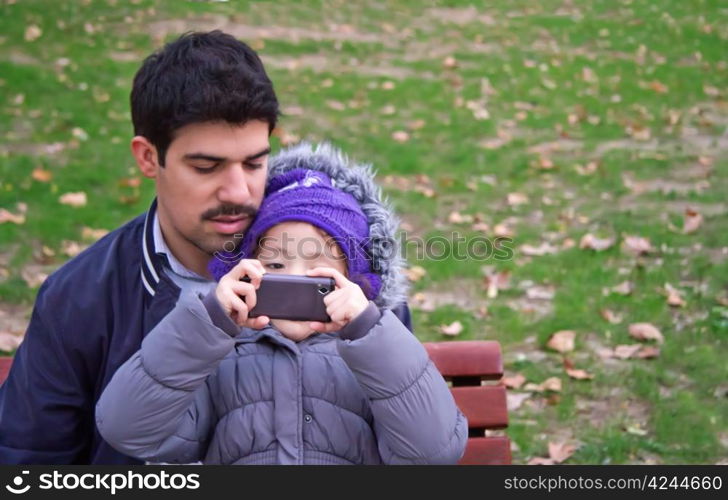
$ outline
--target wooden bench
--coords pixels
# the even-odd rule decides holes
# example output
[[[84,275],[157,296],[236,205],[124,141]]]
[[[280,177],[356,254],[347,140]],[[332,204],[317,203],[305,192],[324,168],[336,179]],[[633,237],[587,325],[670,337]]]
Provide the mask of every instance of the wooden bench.
[[[444,378],[452,384],[451,390],[458,406],[468,419],[469,427],[469,437],[465,453],[459,464],[464,465],[505,465],[511,463],[510,440],[505,436],[488,435],[493,431],[506,428],[508,424],[507,404],[505,388],[495,383],[484,385],[482,381],[497,381],[502,377],[503,371],[501,351],[499,343],[494,341],[450,341],[424,343],[430,357]]]
[[[500,379],[503,371],[500,344],[492,341],[450,341],[424,343],[430,357],[445,379],[452,383],[452,393],[458,406],[468,419],[469,425],[469,437],[465,454],[459,463],[463,465],[502,465],[511,463],[510,440],[504,436],[491,436],[487,434],[493,430],[507,428],[508,422],[505,387],[496,384],[483,385],[482,381],[494,381]],[[0,357],[0,386],[7,377],[12,361],[11,357]]]

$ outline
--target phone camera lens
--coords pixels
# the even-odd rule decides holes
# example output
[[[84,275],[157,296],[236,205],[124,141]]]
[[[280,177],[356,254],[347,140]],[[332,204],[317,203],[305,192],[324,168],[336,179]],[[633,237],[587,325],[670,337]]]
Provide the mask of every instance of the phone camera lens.
[[[318,289],[319,293],[323,295],[327,294],[329,291],[329,289],[328,288],[324,286],[320,286]]]

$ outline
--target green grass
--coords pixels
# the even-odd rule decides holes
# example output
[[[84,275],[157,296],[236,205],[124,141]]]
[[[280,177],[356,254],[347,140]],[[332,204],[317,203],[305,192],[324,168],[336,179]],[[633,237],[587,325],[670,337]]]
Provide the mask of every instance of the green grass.
[[[429,176],[435,197],[387,186],[385,191],[416,236],[449,238],[455,230],[466,237],[494,236],[492,227],[507,220],[515,231],[513,259],[418,259],[415,250],[408,253],[410,263],[426,269],[412,292],[441,297],[434,310],[413,309],[416,334],[423,340],[445,340],[439,327],[459,320],[464,327],[457,339],[493,339],[502,342],[508,374],[521,373],[533,384],[557,375],[564,383],[560,395],[534,394],[512,415],[509,434],[517,446],[515,462],[545,455],[549,441],[571,441],[580,445],[568,463],[715,463],[727,455],[728,406],[715,395],[728,377],[728,308],[717,301],[728,285],[726,202],[728,163],[726,159],[728,16],[716,1],[589,0],[567,12],[562,1],[493,3],[468,13],[471,2],[388,2],[385,6],[340,2],[162,2],[157,0],[61,2],[40,0],[0,4],[0,15],[0,207],[18,214],[18,203],[27,204],[24,224],[0,223],[0,308],[32,303],[37,290],[28,287],[21,274],[40,265],[58,266],[68,259],[60,252],[64,240],[81,242],[83,228],[112,229],[147,209],[154,187],[147,180],[138,188],[125,187],[124,179],[140,177],[127,147],[132,133],[127,102],[132,79],[141,59],[175,34],[161,32],[165,21],[184,19],[189,30],[203,23],[245,30],[267,64],[284,110],[299,106],[304,113],[284,116],[280,126],[306,140],[333,142],[358,160],[374,163],[381,176]],[[652,322],[666,337],[658,358],[604,362],[593,347],[634,343],[627,326],[636,322]],[[576,350],[567,357],[595,377],[587,382],[568,379],[561,356],[545,349],[551,333],[565,329],[577,331]],[[483,284],[483,266],[510,273],[510,287],[489,298]],[[579,249],[580,238],[587,233],[616,236],[618,244],[602,252]],[[649,238],[655,251],[637,258],[619,247],[626,234]],[[693,235],[679,233],[686,203],[704,215],[704,223]],[[486,234],[448,221],[451,211],[478,217],[491,228]],[[661,292],[666,282],[679,288],[688,305],[671,309]],[[546,154],[554,168],[538,169],[539,154],[528,149],[551,141],[563,146]],[[60,194],[86,191],[89,204],[78,209],[58,203]],[[548,241],[559,250],[553,255],[526,256],[520,248]],[[524,295],[534,285],[554,287],[553,300],[529,300]],[[627,279],[635,285],[629,297],[604,292]],[[467,101],[481,101],[490,118],[476,121]],[[508,206],[505,196],[516,191],[529,196],[526,205]],[[623,316],[621,324],[609,324],[599,313],[605,307]],[[24,41],[26,27],[37,24],[43,35],[35,41]],[[630,138],[627,127],[649,127],[649,138]],[[596,172],[582,176],[574,166],[598,161]],[[32,179],[36,167],[52,173],[49,183]],[[411,136],[404,144],[392,140],[392,134],[405,129]],[[502,135],[505,144],[489,149],[481,144]],[[447,54],[456,57],[457,68],[442,67]],[[624,178],[647,187],[639,193]],[[488,309],[484,319],[475,314],[483,305]],[[331,101],[345,104],[343,110],[331,109]],[[43,258],[43,245],[56,254]],[[662,193],[658,180],[672,189]],[[562,248],[570,238],[576,246]]]

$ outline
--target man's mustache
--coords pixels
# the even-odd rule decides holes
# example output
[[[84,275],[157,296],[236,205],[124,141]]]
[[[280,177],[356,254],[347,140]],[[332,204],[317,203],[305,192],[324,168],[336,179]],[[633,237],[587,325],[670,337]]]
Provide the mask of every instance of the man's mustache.
[[[246,215],[254,218],[257,213],[256,207],[249,205],[221,205],[223,206],[208,210],[201,215],[201,220],[207,220],[216,218],[222,216],[231,216]]]

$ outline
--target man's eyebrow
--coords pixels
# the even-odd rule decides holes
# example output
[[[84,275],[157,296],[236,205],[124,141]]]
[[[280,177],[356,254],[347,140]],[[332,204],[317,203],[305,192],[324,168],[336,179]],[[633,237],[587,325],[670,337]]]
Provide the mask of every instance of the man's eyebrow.
[[[271,151],[271,147],[269,146],[263,150],[253,155],[246,157],[245,161],[247,162],[258,159],[265,156],[269,155]]]
[[[183,160],[201,160],[213,162],[218,163],[223,162],[227,160],[227,158],[208,154],[204,153],[188,153],[183,156]],[[270,146],[265,148],[265,149],[259,152],[252,155],[246,157],[242,162],[250,162],[270,154],[271,150]]]

